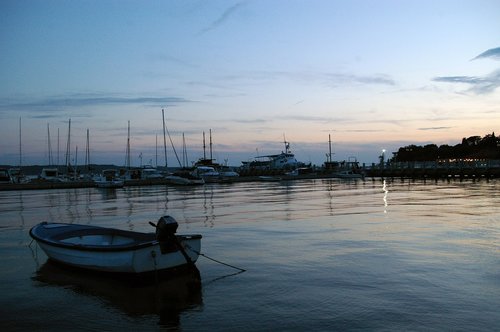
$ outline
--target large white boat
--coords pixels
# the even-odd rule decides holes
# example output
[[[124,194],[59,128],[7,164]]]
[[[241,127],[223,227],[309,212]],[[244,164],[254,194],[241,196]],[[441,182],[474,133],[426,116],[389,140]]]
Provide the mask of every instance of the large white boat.
[[[271,170],[292,170],[297,168],[301,164],[296,160],[295,155],[291,152],[290,147],[290,143],[284,140],[285,150],[278,154],[259,156],[255,157],[253,161],[243,161],[242,163],[244,169]]]

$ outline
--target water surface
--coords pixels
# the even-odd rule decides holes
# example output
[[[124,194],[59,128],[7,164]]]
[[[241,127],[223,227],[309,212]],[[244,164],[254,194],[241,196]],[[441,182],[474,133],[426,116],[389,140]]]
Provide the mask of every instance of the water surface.
[[[0,291],[0,327],[4,330],[116,330],[239,330],[244,331],[267,330],[430,330],[487,331],[500,329],[500,184],[498,180],[403,181],[365,180],[351,181],[330,179],[266,183],[209,184],[190,188],[159,186],[123,188],[109,191],[95,188],[7,192],[0,192]],[[28,236],[29,228],[41,221],[59,221],[107,226],[140,231],[152,231],[147,221],[155,221],[165,213],[174,216],[180,224],[178,233],[202,233],[202,251],[210,257],[246,269],[244,273],[202,257],[196,262],[202,277],[201,290],[193,292],[185,289],[182,279],[146,287],[129,285],[63,269],[46,263],[46,257]]]

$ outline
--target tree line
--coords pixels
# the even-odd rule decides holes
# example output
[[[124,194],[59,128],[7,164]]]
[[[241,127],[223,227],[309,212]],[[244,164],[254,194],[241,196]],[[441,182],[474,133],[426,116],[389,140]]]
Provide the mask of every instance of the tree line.
[[[411,145],[399,148],[399,149],[394,155],[391,161],[396,162],[423,161],[429,161],[453,159],[495,159],[500,160],[500,136],[496,137],[494,132],[491,134],[485,135],[484,137],[478,136],[472,136],[467,138],[463,138],[461,143],[453,146],[447,145],[438,146],[435,144],[428,144],[424,146]]]

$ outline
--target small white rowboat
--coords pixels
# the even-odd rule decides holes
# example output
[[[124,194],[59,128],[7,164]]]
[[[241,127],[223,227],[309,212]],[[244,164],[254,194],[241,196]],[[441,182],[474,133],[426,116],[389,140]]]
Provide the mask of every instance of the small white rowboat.
[[[156,233],[144,233],[86,225],[42,222],[33,227],[30,231],[30,236],[34,239],[47,255],[52,260],[76,267],[105,272],[135,274],[158,271],[179,267],[185,265],[193,265],[198,258],[201,246],[201,235],[175,235],[178,224],[173,217],[165,216],[160,219],[157,225],[151,224],[156,227]]]

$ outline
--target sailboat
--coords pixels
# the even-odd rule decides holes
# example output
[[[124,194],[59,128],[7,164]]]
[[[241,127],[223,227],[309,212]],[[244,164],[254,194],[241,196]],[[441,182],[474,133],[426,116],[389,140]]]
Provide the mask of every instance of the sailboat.
[[[166,135],[168,134],[171,145],[177,159],[182,170],[166,175],[165,178],[167,184],[174,185],[188,186],[195,185],[201,185],[205,183],[204,179],[197,177],[193,176],[187,171],[185,171],[185,165],[183,166],[180,161],[174,146],[169,132],[165,124],[164,109],[162,109],[163,131],[164,148],[165,162],[165,168],[168,169],[167,159],[166,140]],[[183,136],[183,161],[187,162],[187,153],[186,151],[184,135]]]
[[[22,133],[21,118],[19,118],[19,166],[14,168],[9,168],[7,171],[11,183],[25,183],[29,182],[29,178],[24,175],[22,171]]]
[[[209,133],[209,146],[210,158],[206,158],[206,149],[205,132],[203,132],[203,158],[200,158],[194,165],[194,170],[190,173],[195,177],[201,178],[208,182],[225,182],[230,181],[240,175],[226,165],[221,165],[215,162],[212,152],[213,147],[212,140],[212,132],[210,128]]]
[[[332,177],[338,178],[353,179],[360,179],[364,178],[364,174],[360,171],[359,163],[355,157],[350,157],[348,161],[333,161],[332,158],[333,155],[331,145],[331,135],[329,135],[329,153],[326,153],[327,159],[324,163],[324,169],[328,172],[330,172]]]

